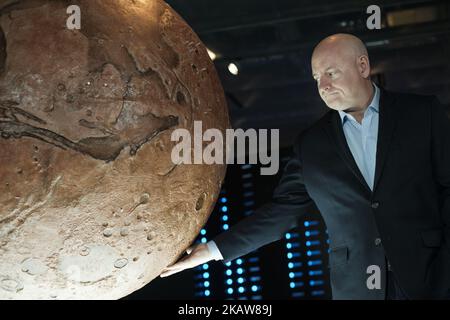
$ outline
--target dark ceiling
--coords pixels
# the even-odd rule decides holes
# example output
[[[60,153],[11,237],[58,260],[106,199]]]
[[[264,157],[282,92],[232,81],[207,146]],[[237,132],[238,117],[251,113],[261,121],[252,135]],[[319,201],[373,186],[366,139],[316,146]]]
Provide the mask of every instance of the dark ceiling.
[[[373,79],[388,89],[400,91],[437,95],[444,104],[450,105],[450,1],[387,1],[379,0],[375,3],[381,8],[382,26],[381,30],[369,30],[366,26],[366,20],[371,15],[366,13],[367,8],[373,1],[282,0],[166,0],[170,5],[187,21],[207,47],[218,55],[215,64],[227,96],[233,128],[280,128],[281,146],[289,146],[296,134],[319,118],[328,109],[319,98],[310,70],[310,56],[313,48],[323,37],[340,32],[351,33],[360,37],[367,44],[373,70]],[[239,66],[239,73],[236,77],[228,71],[228,65],[231,61]]]

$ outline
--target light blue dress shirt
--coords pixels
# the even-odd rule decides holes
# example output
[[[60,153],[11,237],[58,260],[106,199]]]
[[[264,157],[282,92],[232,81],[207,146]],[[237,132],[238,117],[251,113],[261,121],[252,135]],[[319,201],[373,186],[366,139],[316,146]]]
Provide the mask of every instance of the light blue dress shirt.
[[[377,144],[379,120],[379,108],[380,90],[374,83],[375,94],[369,106],[365,112],[361,124],[351,115],[343,111],[338,111],[341,118],[344,132],[348,146],[359,169],[371,190],[373,190],[374,182],[376,159]]]
[[[364,114],[361,124],[351,115],[343,111],[338,111],[342,121],[343,129],[347,143],[360,171],[371,190],[373,190],[375,172],[379,117],[379,109],[380,89],[374,84],[373,84],[375,92],[372,100]],[[214,260],[223,260],[223,257],[214,241],[208,241],[207,246]]]

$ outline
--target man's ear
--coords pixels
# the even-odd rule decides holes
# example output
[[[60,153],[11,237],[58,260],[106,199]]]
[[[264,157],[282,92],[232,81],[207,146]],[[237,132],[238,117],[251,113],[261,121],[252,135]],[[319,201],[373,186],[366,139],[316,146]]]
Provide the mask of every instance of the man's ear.
[[[370,69],[371,71],[370,63],[369,59],[367,55],[363,55],[359,57],[358,58],[357,63],[358,69],[360,73],[363,78],[368,78],[370,75]]]

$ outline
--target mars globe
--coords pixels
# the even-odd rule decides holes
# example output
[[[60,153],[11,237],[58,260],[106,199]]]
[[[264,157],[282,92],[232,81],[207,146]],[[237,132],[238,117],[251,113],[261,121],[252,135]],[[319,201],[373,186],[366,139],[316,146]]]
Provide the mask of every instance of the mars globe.
[[[224,131],[229,125],[225,99],[217,74],[204,46],[186,23],[166,4],[159,0],[29,0],[17,1],[1,0],[0,8],[0,299],[117,299],[137,290],[159,275],[162,269],[176,260],[193,241],[208,218],[216,201],[225,172],[225,165],[186,165],[174,163],[170,154],[176,142],[171,140],[171,133],[179,127],[192,131],[194,121],[202,121],[203,129],[214,128]],[[79,28],[68,28],[72,24],[76,26],[77,12]],[[72,5],[80,10],[67,10]]]

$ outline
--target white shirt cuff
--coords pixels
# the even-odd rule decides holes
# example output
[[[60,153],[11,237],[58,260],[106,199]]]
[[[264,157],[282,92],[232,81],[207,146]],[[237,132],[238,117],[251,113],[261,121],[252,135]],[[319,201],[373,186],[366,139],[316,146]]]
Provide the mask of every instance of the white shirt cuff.
[[[207,242],[206,244],[211,254],[213,259],[217,261],[222,260],[223,260],[223,257],[215,242],[211,240],[212,241]]]

